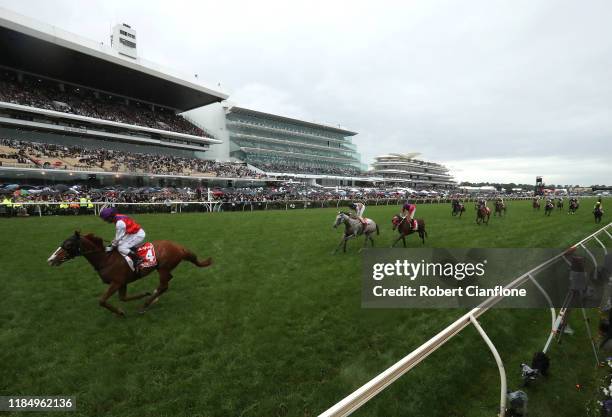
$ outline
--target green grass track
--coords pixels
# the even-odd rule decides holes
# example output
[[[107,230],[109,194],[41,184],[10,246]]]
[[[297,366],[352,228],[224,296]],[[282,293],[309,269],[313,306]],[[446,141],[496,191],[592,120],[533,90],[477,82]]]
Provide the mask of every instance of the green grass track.
[[[330,255],[341,234],[331,228],[336,213],[333,209],[298,209],[290,211],[137,215],[136,220],[147,230],[147,239],[170,239],[180,242],[201,256],[213,256],[214,266],[201,270],[186,262],[176,270],[168,292],[144,315],[136,314],[140,301],[123,304],[128,317],[121,320],[96,304],[105,287],[85,260],[79,258],[54,269],[46,265],[47,256],[76,229],[112,238],[113,228],[93,216],[39,217],[0,219],[0,282],[3,290],[0,311],[0,395],[76,395],[77,411],[66,416],[168,417],[187,416],[316,416],[436,334],[463,313],[457,310],[361,310],[361,258],[357,252],[360,242],[350,242],[348,254]],[[356,416],[492,417],[498,408],[499,375],[491,354],[474,329],[469,327],[357,412]],[[584,200],[577,216],[555,211],[549,219],[532,211],[529,202],[510,202],[506,219],[491,218],[489,226],[476,226],[471,203],[462,219],[450,217],[450,205],[419,205],[416,216],[426,218],[429,237],[426,247],[566,247],[603,226],[594,224],[591,210],[594,201]],[[587,406],[597,395],[597,377],[584,326],[576,313],[571,320],[576,334],[553,347],[551,377],[528,388],[530,417],[587,416]],[[481,317],[482,324],[498,348],[505,363],[511,389],[520,386],[519,364],[543,347],[551,323],[548,310],[493,310]],[[398,207],[369,207],[365,212],[382,226],[376,246],[388,246],[394,236],[389,224]],[[128,293],[153,289],[158,281],[155,273],[129,287]],[[409,237],[410,247],[421,246],[414,236]],[[121,304],[115,296],[111,303]]]

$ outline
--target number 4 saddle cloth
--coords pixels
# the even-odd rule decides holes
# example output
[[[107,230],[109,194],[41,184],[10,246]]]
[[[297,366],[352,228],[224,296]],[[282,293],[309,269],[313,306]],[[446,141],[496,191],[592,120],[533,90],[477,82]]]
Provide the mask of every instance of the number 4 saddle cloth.
[[[139,269],[154,267],[157,265],[157,260],[154,246],[151,242],[147,242],[137,248],[136,247],[136,252],[143,262],[139,265]]]

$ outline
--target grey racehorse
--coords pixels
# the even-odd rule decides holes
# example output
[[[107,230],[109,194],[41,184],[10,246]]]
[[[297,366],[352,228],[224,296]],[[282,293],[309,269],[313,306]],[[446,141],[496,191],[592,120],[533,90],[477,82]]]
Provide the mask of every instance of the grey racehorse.
[[[348,212],[338,212],[337,216],[333,225],[336,229],[340,224],[344,223],[345,229],[343,237],[339,244],[335,249],[333,253],[335,254],[342,245],[344,253],[346,250],[346,246],[349,239],[355,238],[361,235],[365,235],[364,248],[367,246],[368,239],[370,241],[372,246],[374,246],[374,241],[371,235],[375,232],[379,235],[379,229],[376,223],[372,219],[367,219],[367,225],[364,226],[359,219],[352,217]]]

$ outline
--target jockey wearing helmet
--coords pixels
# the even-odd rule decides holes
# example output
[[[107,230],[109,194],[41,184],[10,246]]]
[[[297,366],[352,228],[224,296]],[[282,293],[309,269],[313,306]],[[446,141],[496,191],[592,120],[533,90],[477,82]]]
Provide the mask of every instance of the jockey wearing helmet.
[[[134,268],[136,269],[141,260],[137,254],[131,248],[138,246],[144,242],[145,236],[145,231],[132,219],[125,215],[119,214],[116,208],[112,207],[108,207],[101,210],[100,217],[105,221],[109,223],[115,223],[116,231],[115,239],[111,242],[111,246],[107,247],[106,251],[109,252],[116,248],[127,260],[131,258],[134,262]]]
[[[596,203],[595,202],[594,211],[595,211],[599,210],[603,215],[603,207],[601,198],[600,197]]]
[[[416,209],[416,205],[410,202],[410,200],[405,200],[407,201],[403,204],[401,212],[401,216],[403,220],[407,218],[408,218],[408,224],[411,229],[415,228],[414,221],[414,216]]]
[[[358,203],[353,202],[348,206],[355,211],[355,214],[358,220],[365,226],[367,223],[363,217],[364,212],[366,207],[363,203],[357,202]]]

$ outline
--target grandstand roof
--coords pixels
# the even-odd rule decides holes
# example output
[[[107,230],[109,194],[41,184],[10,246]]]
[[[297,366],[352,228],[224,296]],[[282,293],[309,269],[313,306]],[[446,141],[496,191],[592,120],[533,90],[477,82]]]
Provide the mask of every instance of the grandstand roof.
[[[161,68],[140,58],[134,59],[122,56],[108,45],[92,41],[50,25],[33,20],[0,7],[0,65],[18,70],[61,81],[175,109],[181,111],[185,111],[223,100],[228,96],[176,75],[172,75],[169,70]]]
[[[236,106],[228,108],[228,113],[251,115],[256,117],[265,118],[306,126],[314,128],[321,129],[343,134],[345,136],[353,136],[358,134],[355,132],[325,124],[310,122],[263,112]]]

